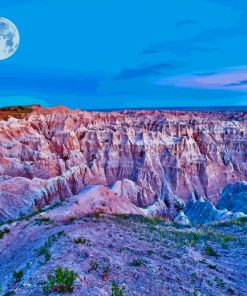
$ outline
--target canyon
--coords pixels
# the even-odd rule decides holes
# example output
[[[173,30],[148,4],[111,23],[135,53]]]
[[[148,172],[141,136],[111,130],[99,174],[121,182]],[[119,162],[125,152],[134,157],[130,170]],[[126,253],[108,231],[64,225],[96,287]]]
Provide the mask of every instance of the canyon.
[[[159,216],[172,220],[185,206],[191,194],[198,194],[215,206],[218,204],[220,196],[225,186],[241,181],[247,181],[247,112],[215,112],[144,110],[129,110],[118,112],[92,112],[77,110],[70,110],[64,107],[46,108],[35,106],[18,118],[11,116],[0,121],[0,222],[22,217],[45,207],[82,194],[87,188],[91,188],[92,197],[88,196],[88,200],[96,198],[98,201],[91,206],[91,211],[102,211],[108,213],[122,213],[119,203],[125,208],[124,213],[128,213],[125,209],[130,209],[129,213],[142,214],[148,216]],[[111,197],[115,210],[105,204],[107,196]],[[226,206],[221,200],[221,209]],[[79,197],[76,201],[84,199]]]
[[[241,296],[246,294],[247,196],[247,157],[246,112],[199,112],[195,111],[129,110],[118,112],[90,112],[78,110],[70,110],[64,107],[44,108],[37,106],[19,107],[0,108],[0,295],[36,296],[69,292],[73,295],[96,296],[139,296],[143,295],[156,296],[164,295],[179,296],[205,295],[210,296],[232,295]]]

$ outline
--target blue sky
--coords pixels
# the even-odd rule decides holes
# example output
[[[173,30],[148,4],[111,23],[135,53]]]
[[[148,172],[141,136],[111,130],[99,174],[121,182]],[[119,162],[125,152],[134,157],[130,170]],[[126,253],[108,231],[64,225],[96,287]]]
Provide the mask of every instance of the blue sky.
[[[74,108],[96,109],[180,106],[247,105],[247,2],[243,0],[176,0],[170,1],[158,0],[12,0],[0,0],[0,17],[7,18],[14,22],[19,29],[21,40],[20,46],[15,55],[8,59],[0,61],[0,106],[9,105],[39,103],[45,106],[64,105]]]

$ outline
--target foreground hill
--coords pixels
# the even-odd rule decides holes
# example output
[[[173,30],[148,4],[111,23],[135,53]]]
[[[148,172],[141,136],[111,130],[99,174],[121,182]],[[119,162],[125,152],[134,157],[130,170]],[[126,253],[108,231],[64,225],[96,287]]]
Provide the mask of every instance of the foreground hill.
[[[145,295],[154,296],[181,296],[204,295],[210,296],[229,295],[241,296],[246,295],[247,286],[246,251],[246,218],[208,227],[189,227],[183,228],[168,224],[155,219],[150,220],[136,216],[107,216],[103,215],[85,216],[77,220],[72,217],[68,222],[58,222],[44,217],[44,213],[55,218],[54,211],[64,212],[63,206],[59,204],[57,208],[1,227],[0,246],[0,274],[2,295],[35,296],[48,294],[57,295],[53,292],[71,291],[72,295],[95,296],[108,296],[112,295],[137,296]],[[123,294],[113,294],[120,291],[124,290]]]
[[[102,185],[113,192],[117,198],[128,200],[134,207],[173,219],[178,211],[182,209],[190,194],[196,192],[216,204],[225,185],[239,181],[247,181],[246,151],[247,147],[247,113],[223,112],[153,111],[155,110],[112,112],[85,112],[78,110],[69,110],[63,107],[46,109],[38,107],[21,119],[13,118],[0,122],[0,221],[17,218],[34,210],[78,194],[87,186]]]

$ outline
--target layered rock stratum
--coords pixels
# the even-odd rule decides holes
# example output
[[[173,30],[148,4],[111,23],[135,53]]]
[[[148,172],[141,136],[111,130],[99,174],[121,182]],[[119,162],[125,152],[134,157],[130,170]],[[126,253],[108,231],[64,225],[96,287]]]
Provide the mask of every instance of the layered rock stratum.
[[[79,194],[88,186],[101,185],[106,187],[107,194],[130,204],[132,210],[161,215],[173,219],[177,211],[181,210],[191,193],[196,192],[211,201],[215,206],[224,187],[228,184],[247,180],[247,134],[247,112],[214,112],[154,111],[88,112],[60,107],[46,109],[37,107],[22,118],[11,117],[0,121],[0,221],[18,218],[36,209]],[[112,208],[120,209],[117,205]]]

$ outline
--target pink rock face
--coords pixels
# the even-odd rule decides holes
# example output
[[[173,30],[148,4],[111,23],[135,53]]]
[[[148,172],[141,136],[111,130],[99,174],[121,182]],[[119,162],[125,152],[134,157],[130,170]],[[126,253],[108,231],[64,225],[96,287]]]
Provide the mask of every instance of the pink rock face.
[[[0,220],[15,218],[32,210],[61,199],[65,199],[79,193],[87,185],[101,185],[108,186],[120,198],[126,198],[138,207],[145,208],[163,200],[172,217],[179,198],[186,201],[190,193],[196,190],[200,194],[209,198],[215,204],[225,184],[247,179],[246,153],[247,149],[247,113],[236,113],[152,111],[131,111],[104,113],[69,110],[63,107],[47,109],[38,108],[23,119],[17,119],[11,118],[7,121],[0,121]]]
[[[80,218],[87,214],[101,213],[110,214],[132,214],[145,216],[145,212],[134,205],[127,199],[117,197],[116,194],[107,188],[101,185],[102,186],[91,186],[82,191],[81,193],[72,197],[63,205],[62,209],[58,207],[47,214],[45,214],[45,217],[58,222],[67,222],[75,218]]]

